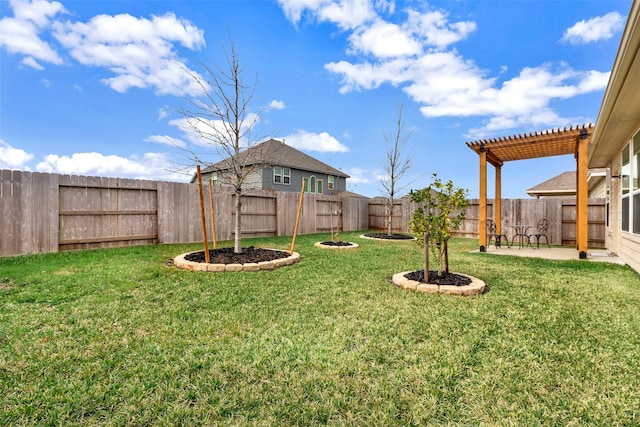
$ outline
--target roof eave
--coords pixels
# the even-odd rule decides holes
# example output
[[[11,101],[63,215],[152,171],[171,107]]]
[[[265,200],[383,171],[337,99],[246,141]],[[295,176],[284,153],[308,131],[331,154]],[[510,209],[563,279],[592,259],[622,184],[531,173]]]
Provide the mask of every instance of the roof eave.
[[[634,1],[632,5],[616,56],[608,83],[599,112],[589,149],[589,167],[607,167],[613,157],[617,155],[625,143],[632,137],[640,122],[640,103],[636,101],[640,95],[640,58],[638,54],[640,46],[640,2]]]

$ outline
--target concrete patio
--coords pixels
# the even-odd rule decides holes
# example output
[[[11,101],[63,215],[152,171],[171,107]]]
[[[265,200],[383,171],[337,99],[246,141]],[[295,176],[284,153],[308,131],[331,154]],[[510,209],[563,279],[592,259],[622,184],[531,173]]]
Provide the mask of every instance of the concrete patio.
[[[493,245],[486,248],[486,253],[498,255],[505,255],[540,258],[554,260],[579,260],[579,253],[575,248],[559,247],[555,247],[549,248],[545,246],[538,249],[534,247],[527,247],[521,248],[516,245],[509,248],[505,246],[497,248]],[[626,265],[618,256],[605,249],[592,249],[587,251],[587,261],[615,263],[621,265]],[[477,249],[472,252],[480,252]]]

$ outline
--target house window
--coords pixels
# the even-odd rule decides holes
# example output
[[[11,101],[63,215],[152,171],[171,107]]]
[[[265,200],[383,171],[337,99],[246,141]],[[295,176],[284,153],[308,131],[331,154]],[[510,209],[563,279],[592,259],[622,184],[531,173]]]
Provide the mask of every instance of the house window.
[[[334,190],[334,183],[335,177],[330,175],[327,178],[327,186],[328,190]]]
[[[278,184],[282,184],[289,185],[290,183],[291,172],[290,168],[276,166],[276,167],[273,168],[274,175],[273,176],[273,182]]]
[[[308,178],[306,177],[303,178],[304,186],[304,192],[307,193],[315,193],[322,194],[323,190],[323,184],[322,180],[317,180],[314,175]]]
[[[211,177],[211,182],[214,186],[218,184],[218,179],[217,172],[212,172]]]
[[[315,193],[316,191],[316,180],[315,176],[311,176],[309,179],[309,189],[311,193]]]
[[[621,219],[623,231],[632,232],[640,235],[640,132],[638,132],[630,142],[624,148],[622,152],[621,189],[622,196],[621,201],[622,218]]]
[[[630,170],[630,155],[629,157],[630,144],[627,144],[624,148],[622,152],[622,167],[621,174],[622,196],[621,204],[622,206],[622,231],[629,231],[629,209],[630,205],[629,200],[630,199],[629,192]]]

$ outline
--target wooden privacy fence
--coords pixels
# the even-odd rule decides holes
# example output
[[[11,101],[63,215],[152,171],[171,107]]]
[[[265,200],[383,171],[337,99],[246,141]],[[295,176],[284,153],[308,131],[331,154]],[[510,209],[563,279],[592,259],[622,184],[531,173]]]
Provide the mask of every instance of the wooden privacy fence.
[[[53,252],[64,250],[160,243],[187,243],[202,241],[199,200],[196,184],[168,182],[64,175],[0,170],[0,256]],[[293,235],[299,194],[258,190],[247,192],[242,205],[242,237]],[[305,194],[299,234],[309,234],[331,231],[332,227],[344,231],[365,230],[368,225],[368,199],[364,198]],[[232,190],[225,186],[214,186],[214,204],[217,239],[232,240],[234,227]],[[209,203],[205,203],[207,227],[211,225]]]
[[[64,175],[0,170],[0,256],[53,252],[64,250],[160,243],[188,243],[202,241],[198,188],[197,184]],[[386,210],[383,198],[346,197],[305,194],[299,234],[308,234],[333,231],[386,230]],[[575,246],[576,198],[546,198],[542,199],[502,199],[502,229],[511,237],[513,224],[535,224],[539,219],[548,218],[550,225],[548,236],[551,244]],[[263,236],[284,236],[293,234],[299,196],[297,192],[248,191],[242,205],[242,231],[244,237]],[[230,241],[233,237],[233,193],[229,186],[217,186],[213,188],[217,239]],[[589,247],[604,247],[606,206],[604,199],[589,199]],[[395,201],[394,232],[408,232],[410,216],[417,207],[406,197]],[[472,199],[466,218],[456,236],[478,238],[478,199]],[[211,225],[209,203],[205,203],[207,228]],[[488,200],[488,218],[493,218],[493,200]]]
[[[514,234],[511,225],[522,224],[536,225],[539,219],[547,218],[549,222],[548,236],[550,245],[576,246],[576,198],[554,198],[537,199],[502,199],[502,231],[510,237]],[[606,211],[605,198],[588,199],[588,236],[590,248],[605,248],[605,219]],[[395,232],[409,232],[409,219],[417,206],[406,197],[396,201],[394,205],[394,218],[393,223]],[[455,236],[463,237],[478,238],[479,208],[479,199],[471,199],[465,219],[460,229],[454,232]],[[385,200],[381,198],[370,199],[369,210],[369,228],[373,230],[386,230],[387,223]],[[487,200],[487,218],[494,218],[493,208],[494,200]]]

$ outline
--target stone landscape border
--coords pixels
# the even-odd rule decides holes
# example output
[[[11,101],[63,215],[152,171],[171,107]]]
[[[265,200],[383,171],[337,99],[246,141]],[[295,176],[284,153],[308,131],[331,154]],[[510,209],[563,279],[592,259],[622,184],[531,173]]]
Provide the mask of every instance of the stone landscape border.
[[[349,246],[345,246],[327,245],[323,244],[323,242],[316,242],[313,247],[316,247],[324,249],[335,249],[339,250],[354,249],[359,247],[359,245],[355,243],[349,242],[345,242],[350,244]]]
[[[222,272],[255,271],[271,270],[298,262],[301,259],[299,253],[295,252],[288,257],[269,261],[265,261],[257,263],[233,264],[222,264],[204,263],[189,261],[184,258],[191,253],[203,252],[201,251],[194,251],[182,254],[174,258],[173,262],[176,267],[183,269],[197,271]],[[287,252],[283,250],[271,249],[267,249],[272,251]]]
[[[478,295],[484,293],[486,289],[486,283],[483,281],[477,278],[459,273],[454,273],[471,279],[471,284],[460,286],[446,285],[428,284],[412,280],[405,277],[405,274],[410,273],[409,271],[398,273],[393,275],[392,280],[394,284],[404,289],[411,290],[415,290],[421,292],[437,294],[443,294],[465,296],[469,296]]]

